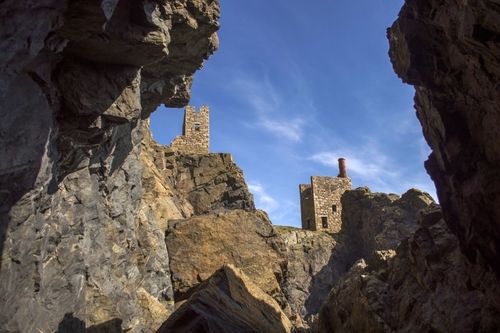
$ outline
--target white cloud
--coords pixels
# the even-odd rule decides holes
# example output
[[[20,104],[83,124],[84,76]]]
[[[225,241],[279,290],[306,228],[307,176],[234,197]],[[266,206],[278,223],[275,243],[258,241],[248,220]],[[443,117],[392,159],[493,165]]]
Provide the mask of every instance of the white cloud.
[[[265,117],[261,117],[259,123],[260,126],[270,132],[276,136],[280,137],[292,142],[299,142],[302,140],[303,132],[304,120],[300,118],[295,118],[291,120],[281,121],[273,120]]]
[[[273,198],[268,194],[263,186],[259,182],[251,181],[247,182],[249,189],[254,195],[255,200],[257,208],[265,211],[270,214],[278,209],[279,205],[278,201]]]
[[[357,178],[380,184],[385,184],[388,179],[393,179],[399,177],[399,172],[393,168],[389,157],[385,155],[374,145],[369,144],[363,147],[352,147],[340,150],[316,153],[309,158],[316,162],[336,169],[338,165],[338,158],[343,157],[346,159],[347,163],[348,174],[351,174]]]
[[[316,153],[309,157],[310,160],[333,169],[332,175],[336,175],[338,168],[338,158],[343,157],[346,159],[347,169],[349,177],[353,180],[355,186],[368,186],[373,192],[396,193],[401,194],[412,188],[416,188],[427,192],[436,199],[435,189],[431,181],[423,168],[416,167],[411,169],[400,165],[405,161],[397,161],[386,154],[373,142],[368,141],[364,146],[352,146],[337,150],[325,151]]]

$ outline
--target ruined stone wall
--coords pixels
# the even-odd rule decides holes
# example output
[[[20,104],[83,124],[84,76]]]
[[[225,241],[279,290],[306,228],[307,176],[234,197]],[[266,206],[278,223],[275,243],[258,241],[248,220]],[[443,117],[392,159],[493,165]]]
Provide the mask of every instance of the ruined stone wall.
[[[316,224],[314,223],[315,219],[314,214],[314,203],[312,193],[311,185],[307,184],[300,184],[299,187],[300,197],[301,213],[302,229],[311,230],[315,231]]]
[[[341,217],[342,207],[340,199],[343,193],[347,190],[352,189],[351,181],[350,178],[314,176],[313,176],[311,178],[311,184],[314,204],[315,220],[316,230],[329,230],[333,232],[339,232],[341,228]],[[323,219],[325,217],[327,218],[325,227]]]
[[[195,107],[187,106],[185,110],[183,129],[183,136],[178,136],[172,141],[171,145],[173,148],[177,148],[178,152],[184,154],[209,154],[209,106],[202,106],[197,113]]]

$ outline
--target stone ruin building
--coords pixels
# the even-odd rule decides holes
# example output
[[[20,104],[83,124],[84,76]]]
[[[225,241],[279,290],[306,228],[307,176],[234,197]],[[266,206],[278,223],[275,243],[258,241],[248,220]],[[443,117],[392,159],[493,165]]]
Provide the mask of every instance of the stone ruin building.
[[[299,184],[301,212],[302,229],[313,230],[325,230],[333,232],[339,232],[341,228],[341,214],[342,210],[341,201],[341,197],[346,190],[352,189],[351,179],[347,175],[346,163],[344,158],[339,158],[339,174],[337,177],[315,176],[311,176],[311,184]]]
[[[209,106],[202,106],[197,113],[195,107],[187,106],[185,110],[182,136],[176,136],[171,143],[171,147],[176,148],[179,153],[186,154],[209,154]]]

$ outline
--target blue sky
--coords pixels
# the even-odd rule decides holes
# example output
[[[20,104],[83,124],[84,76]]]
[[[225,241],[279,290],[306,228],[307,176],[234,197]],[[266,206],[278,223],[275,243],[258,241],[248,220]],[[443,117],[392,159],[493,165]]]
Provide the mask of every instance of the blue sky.
[[[386,30],[396,18],[404,0],[313,0],[309,1],[289,0],[255,0],[249,1],[221,0],[221,27],[219,31],[220,48],[195,75],[190,106],[208,105],[210,109],[210,152],[228,152],[233,154],[234,160],[243,171],[258,208],[265,210],[274,224],[300,226],[299,183],[309,183],[311,175],[334,176],[338,175],[337,158],[346,157],[348,173],[355,187],[368,186],[374,192],[396,193],[400,195],[413,186],[428,192],[435,198],[435,188],[422,166],[430,151],[424,139],[413,106],[414,88],[402,83],[394,73],[389,60]],[[154,140],[168,146],[175,136],[181,134],[183,109],[167,109],[161,107],[150,117]]]

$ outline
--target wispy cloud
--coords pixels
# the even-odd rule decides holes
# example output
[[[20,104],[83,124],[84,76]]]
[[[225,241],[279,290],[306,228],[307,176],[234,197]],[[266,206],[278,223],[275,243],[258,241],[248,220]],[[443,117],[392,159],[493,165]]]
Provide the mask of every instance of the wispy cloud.
[[[336,168],[338,164],[338,158],[342,157],[346,158],[348,165],[348,171],[360,179],[369,180],[382,184],[385,183],[385,179],[398,177],[398,172],[392,169],[389,156],[384,154],[373,144],[369,144],[359,147],[352,147],[331,151],[319,152],[311,156],[310,159],[318,163],[331,167]]]
[[[284,138],[292,142],[301,142],[303,135],[303,128],[305,121],[298,117],[291,120],[282,120],[278,121],[267,118],[264,116],[260,117],[259,125],[268,131],[279,137]]]
[[[298,200],[292,200],[281,197],[276,199],[271,196],[264,185],[257,181],[250,181],[248,184],[249,189],[254,195],[257,208],[265,211],[269,216],[273,224],[278,225],[287,225],[298,224],[300,220],[300,210]]]
[[[247,182],[249,189],[254,195],[255,200],[257,208],[261,209],[265,211],[270,214],[277,210],[279,207],[278,201],[273,198],[268,194],[263,186],[259,182],[253,181]]]
[[[422,168],[408,169],[400,165],[400,163],[380,149],[375,142],[369,142],[360,146],[349,146],[342,149],[318,152],[309,157],[310,160],[336,170],[338,166],[338,158],[342,157],[346,158],[348,174],[357,184],[354,186],[367,186],[376,192],[395,193],[401,194],[411,188],[417,188],[427,192],[435,198],[435,190],[429,178]]]
[[[297,143],[302,142],[306,127],[316,112],[313,102],[308,93],[308,88],[297,66],[290,59],[290,70],[284,90],[284,83],[274,82],[269,71],[263,68],[257,73],[253,75],[243,75],[233,80],[232,87],[237,91],[238,99],[247,105],[253,116],[253,120],[248,126],[258,128],[288,143]],[[304,110],[308,111],[306,114]]]

